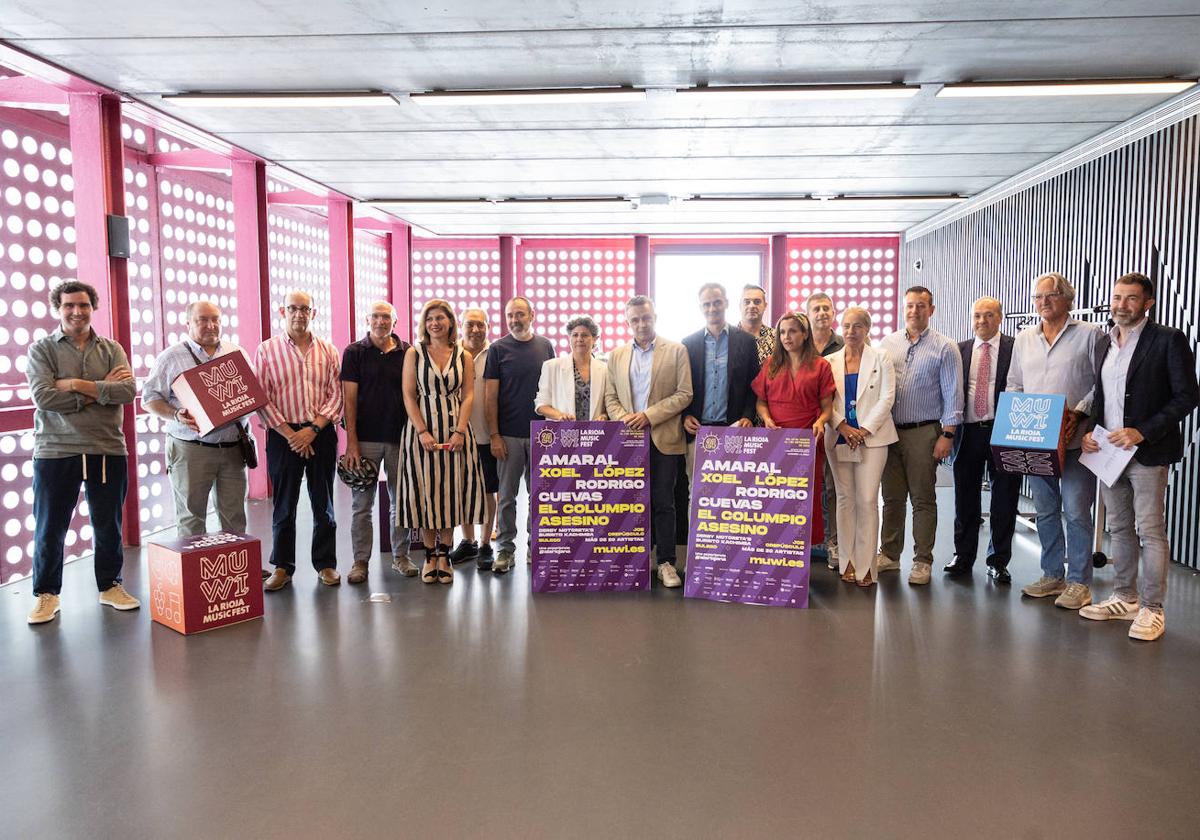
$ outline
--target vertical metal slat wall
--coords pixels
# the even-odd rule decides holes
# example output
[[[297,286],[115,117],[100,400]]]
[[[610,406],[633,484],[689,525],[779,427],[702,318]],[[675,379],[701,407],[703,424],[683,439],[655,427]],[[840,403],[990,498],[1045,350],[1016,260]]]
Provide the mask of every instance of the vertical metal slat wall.
[[[1032,278],[1045,271],[1062,271],[1077,287],[1077,308],[1106,304],[1113,279],[1131,270],[1149,274],[1157,283],[1157,304],[1151,316],[1157,321],[1183,330],[1195,347],[1200,341],[1200,286],[1196,276],[1200,223],[1200,117],[1192,117],[902,244],[900,288],[920,283],[935,292],[937,327],[958,340],[970,337],[970,304],[984,294],[1000,298],[1006,313],[1028,312]],[[1200,569],[1200,439],[1196,412],[1184,424],[1185,458],[1172,468],[1168,493],[1168,526],[1174,560]]]

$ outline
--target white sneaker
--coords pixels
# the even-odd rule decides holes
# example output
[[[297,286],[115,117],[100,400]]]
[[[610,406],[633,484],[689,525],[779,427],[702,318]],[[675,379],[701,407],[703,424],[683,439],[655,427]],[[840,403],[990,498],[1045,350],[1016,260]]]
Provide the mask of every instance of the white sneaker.
[[[672,562],[666,562],[658,564],[658,576],[664,587],[671,588],[676,588],[681,586],[681,580],[675,567]]]
[[[931,577],[931,564],[918,561],[914,561],[908,580],[908,584],[921,585],[929,584]]]
[[[35,624],[47,623],[55,618],[60,610],[60,596],[49,593],[42,593],[37,596],[35,606],[28,616],[28,624]]]
[[[1146,607],[1140,607],[1128,633],[1130,638],[1146,641],[1153,641],[1162,636],[1165,631],[1165,619],[1163,613]]]
[[[113,585],[99,595],[99,604],[106,605],[122,611],[132,610],[140,608],[140,602],[126,591],[120,583]]]
[[[831,570],[837,571],[841,567],[839,566],[838,547],[836,543],[827,543],[827,567]]]
[[[900,569],[900,564],[899,560],[893,560],[882,553],[878,553],[875,559],[877,572],[892,571],[896,571]]]
[[[1113,619],[1134,621],[1139,609],[1138,602],[1126,602],[1114,595],[1100,602],[1080,608],[1079,613],[1082,617],[1092,620],[1101,621]]]

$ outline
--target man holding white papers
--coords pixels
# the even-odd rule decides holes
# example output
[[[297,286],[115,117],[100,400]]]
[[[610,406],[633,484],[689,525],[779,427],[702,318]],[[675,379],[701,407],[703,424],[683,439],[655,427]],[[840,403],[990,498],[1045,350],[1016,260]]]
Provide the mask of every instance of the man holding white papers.
[[[1148,641],[1158,639],[1164,632],[1163,604],[1170,551],[1166,532],[1165,503],[1169,466],[1184,457],[1180,423],[1200,402],[1194,354],[1183,332],[1151,322],[1146,315],[1155,302],[1153,282],[1140,273],[1129,273],[1116,280],[1111,300],[1111,313],[1114,323],[1096,387],[1092,416],[1107,431],[1107,443],[1136,451],[1112,486],[1101,486],[1108,517],[1115,571],[1115,593],[1108,599],[1079,611],[1084,618],[1133,620],[1128,637]],[[1098,452],[1101,448],[1090,432],[1082,440],[1084,452]],[[1144,564],[1139,581],[1139,537]]]

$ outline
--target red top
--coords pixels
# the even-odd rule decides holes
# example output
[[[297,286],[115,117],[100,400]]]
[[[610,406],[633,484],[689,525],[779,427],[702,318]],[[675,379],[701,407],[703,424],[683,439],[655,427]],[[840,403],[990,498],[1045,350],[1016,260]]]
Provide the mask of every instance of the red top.
[[[766,399],[769,414],[778,426],[788,428],[810,428],[821,413],[821,399],[834,394],[835,386],[830,365],[823,357],[816,357],[811,367],[802,369],[793,376],[785,364],[773,378],[768,379],[770,360],[766,361],[752,384],[753,391],[761,399]]]

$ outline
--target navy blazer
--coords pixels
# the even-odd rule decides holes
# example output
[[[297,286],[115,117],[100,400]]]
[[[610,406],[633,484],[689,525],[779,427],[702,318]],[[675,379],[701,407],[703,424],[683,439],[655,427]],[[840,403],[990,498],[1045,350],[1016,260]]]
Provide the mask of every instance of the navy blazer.
[[[734,325],[730,325],[728,347],[728,402],[727,421],[731,424],[741,418],[753,420],[755,416],[757,399],[750,386],[759,371],[756,339]],[[693,400],[691,406],[684,411],[684,416],[694,416],[699,422],[703,417],[705,386],[705,337],[708,329],[703,329],[684,338],[683,342],[689,357],[693,389]],[[695,435],[687,434],[687,440],[692,441]]]
[[[1183,458],[1183,440],[1180,423],[1200,403],[1200,387],[1197,382],[1194,352],[1185,334],[1177,329],[1147,321],[1130,360],[1124,396],[1124,426],[1135,428],[1146,438],[1138,447],[1134,459],[1146,466],[1161,466],[1177,462]],[[1103,426],[1105,398],[1102,376],[1097,375],[1091,418]],[[1115,342],[1109,342],[1108,353],[1115,347]]]

